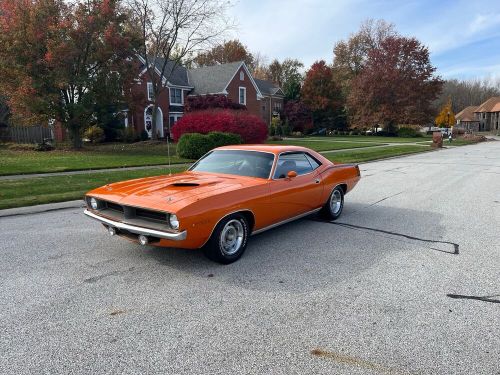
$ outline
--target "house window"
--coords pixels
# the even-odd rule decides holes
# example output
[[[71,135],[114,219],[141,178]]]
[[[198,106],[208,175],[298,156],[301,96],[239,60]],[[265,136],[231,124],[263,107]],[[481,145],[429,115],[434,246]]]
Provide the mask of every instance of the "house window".
[[[178,114],[170,113],[169,117],[170,127],[172,127],[182,116],[182,114]]]
[[[152,82],[148,82],[147,85],[147,95],[148,101],[153,101],[154,99],[154,91],[153,84]]]
[[[183,100],[182,89],[174,88],[170,88],[170,104],[173,105],[181,105],[183,104]]]
[[[274,102],[274,111],[278,111],[277,112],[281,111],[281,102]]]
[[[246,88],[244,87],[239,87],[239,104],[246,105]]]
[[[240,71],[240,80],[243,81],[244,79],[244,72],[242,71]]]

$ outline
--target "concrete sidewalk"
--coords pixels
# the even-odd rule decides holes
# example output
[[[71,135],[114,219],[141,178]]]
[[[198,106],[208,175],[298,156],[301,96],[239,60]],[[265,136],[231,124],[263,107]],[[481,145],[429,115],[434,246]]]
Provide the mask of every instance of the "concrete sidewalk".
[[[55,203],[51,203],[39,205],[14,208],[0,210],[0,218],[5,217],[34,214],[39,213],[59,210],[75,208],[82,208],[86,205],[83,200],[74,200],[68,201]]]

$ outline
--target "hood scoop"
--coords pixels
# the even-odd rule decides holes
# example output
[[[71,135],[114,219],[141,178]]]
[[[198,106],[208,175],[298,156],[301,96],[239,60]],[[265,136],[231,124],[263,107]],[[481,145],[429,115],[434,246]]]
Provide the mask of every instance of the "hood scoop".
[[[216,184],[220,182],[220,180],[209,179],[205,180],[201,179],[195,179],[189,180],[180,180],[172,183],[167,186],[170,187],[193,187],[204,186],[208,186]]]
[[[169,186],[180,187],[191,187],[198,186],[201,184],[194,182],[177,182],[172,184]]]

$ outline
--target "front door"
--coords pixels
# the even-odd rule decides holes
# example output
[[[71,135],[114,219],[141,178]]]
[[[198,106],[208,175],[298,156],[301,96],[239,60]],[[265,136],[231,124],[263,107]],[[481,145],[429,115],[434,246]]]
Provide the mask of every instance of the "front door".
[[[144,120],[144,127],[146,131],[148,134],[149,138],[152,138],[153,132],[153,115],[152,117],[153,110],[153,106],[149,106],[149,107],[145,109]],[[157,111],[156,124],[156,130],[160,138],[163,138],[164,134],[163,125],[163,118],[161,109],[158,107]]]

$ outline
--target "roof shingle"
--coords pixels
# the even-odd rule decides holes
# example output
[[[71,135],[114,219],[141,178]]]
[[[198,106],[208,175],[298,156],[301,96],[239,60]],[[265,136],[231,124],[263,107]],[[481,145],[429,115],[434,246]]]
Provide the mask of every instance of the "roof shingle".
[[[474,112],[500,112],[500,97],[492,97],[486,101],[479,106],[477,108]]]
[[[236,62],[192,69],[188,70],[188,75],[191,86],[194,86],[193,94],[203,95],[208,94],[218,94],[223,93],[226,86],[230,81],[242,63],[242,61]]]

